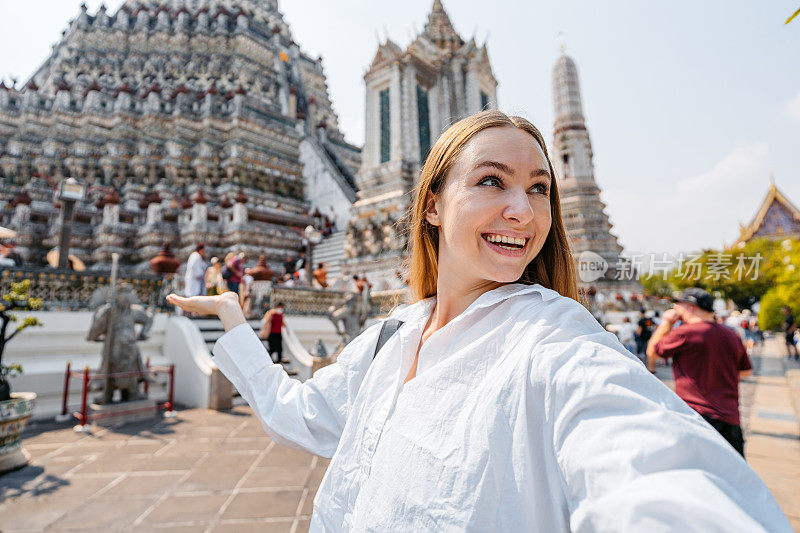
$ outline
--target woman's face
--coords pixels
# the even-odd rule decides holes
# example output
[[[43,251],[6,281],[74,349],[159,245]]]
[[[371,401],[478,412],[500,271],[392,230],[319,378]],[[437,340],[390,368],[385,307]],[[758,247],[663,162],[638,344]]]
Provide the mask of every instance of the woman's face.
[[[467,144],[461,156],[446,177],[444,186],[439,195],[429,198],[426,220],[439,228],[439,280],[449,279],[473,286],[489,283],[508,283],[518,281],[526,267],[540,251],[549,232],[551,223],[550,193],[551,179],[547,161],[541,148],[534,138],[522,130],[510,126],[487,129],[474,136]]]

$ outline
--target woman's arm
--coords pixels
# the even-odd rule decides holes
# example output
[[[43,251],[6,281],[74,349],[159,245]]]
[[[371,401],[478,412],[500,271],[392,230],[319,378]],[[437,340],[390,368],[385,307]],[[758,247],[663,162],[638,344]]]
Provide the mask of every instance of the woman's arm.
[[[763,482],[724,439],[673,393],[632,359],[620,353],[614,343],[600,334],[578,336],[570,342],[541,347],[537,357],[557,359],[546,396],[557,468],[560,472],[572,531],[642,531],[646,530],[717,531],[791,531],[789,524]]]
[[[288,376],[281,365],[272,362],[263,345],[245,320],[235,294],[229,292],[219,296],[184,298],[171,294],[167,300],[190,312],[218,315],[227,333],[218,340],[213,350],[215,363],[247,401],[267,432],[276,442],[326,457],[332,456],[337,446],[353,400],[369,365],[363,361],[370,360],[379,331],[373,327],[351,342],[339,355],[337,362],[317,371],[312,378],[302,383]]]

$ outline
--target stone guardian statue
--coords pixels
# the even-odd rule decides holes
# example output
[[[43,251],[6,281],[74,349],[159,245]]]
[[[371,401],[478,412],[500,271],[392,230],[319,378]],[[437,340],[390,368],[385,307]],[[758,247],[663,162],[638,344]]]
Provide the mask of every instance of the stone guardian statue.
[[[87,337],[89,341],[103,342],[104,346],[100,372],[104,374],[124,372],[140,372],[144,370],[136,340],[145,340],[153,321],[152,315],[140,304],[132,286],[123,283],[116,291],[109,286],[99,288],[93,293],[90,304],[95,309]],[[145,395],[139,392],[138,385],[147,378],[141,376],[109,378],[104,380],[103,395],[95,400],[99,404],[108,404],[112,402],[114,391],[119,389],[122,401],[145,399]],[[136,323],[142,326],[137,335]],[[113,291],[111,298],[108,291]]]

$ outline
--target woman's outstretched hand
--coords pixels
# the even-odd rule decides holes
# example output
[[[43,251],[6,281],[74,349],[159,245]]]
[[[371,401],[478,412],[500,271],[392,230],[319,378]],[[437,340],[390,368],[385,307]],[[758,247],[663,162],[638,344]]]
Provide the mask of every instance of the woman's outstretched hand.
[[[208,296],[204,296],[182,297],[173,293],[167,296],[167,302],[180,308],[186,312],[202,315],[217,315],[220,319],[226,332],[239,325],[246,322],[244,315],[239,304],[239,299],[237,294],[229,291],[220,295]]]

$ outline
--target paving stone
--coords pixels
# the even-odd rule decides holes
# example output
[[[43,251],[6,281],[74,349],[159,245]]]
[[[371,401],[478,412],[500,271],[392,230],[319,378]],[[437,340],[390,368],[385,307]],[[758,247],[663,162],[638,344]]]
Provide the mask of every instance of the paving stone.
[[[79,506],[62,516],[51,528],[55,530],[70,529],[112,531],[120,524],[130,524],[157,500],[157,496],[141,497],[134,497],[128,496],[123,499],[110,500],[106,499],[94,499]]]
[[[133,455],[109,454],[81,465],[74,473],[86,474],[89,473],[120,473],[129,471],[133,469],[142,461],[149,457],[148,455]]]
[[[284,487],[292,486],[295,487],[303,487],[310,473],[308,469],[293,467],[260,467],[254,469],[250,472],[242,485],[242,488]]]
[[[9,533],[20,530],[41,530],[71,510],[85,502],[86,497],[58,498],[42,496],[44,497],[22,499],[13,501],[10,505],[5,506],[0,514],[0,532]]]
[[[166,473],[146,474],[134,473],[127,475],[118,483],[103,493],[102,497],[116,498],[130,496],[160,495],[168,488],[177,483],[184,474],[182,473]]]
[[[303,505],[300,511],[300,515],[306,515],[310,516],[313,511],[313,504],[316,494],[316,490],[307,489],[307,491]]]
[[[221,444],[221,448],[227,451],[242,451],[247,450],[260,451],[264,450],[272,443],[271,439],[265,437],[260,438],[237,438],[224,440]]]
[[[230,494],[206,494],[204,495],[175,495],[165,498],[145,519],[146,524],[178,522],[212,521],[216,516],[218,511],[228,498]]]
[[[187,492],[210,491],[228,491],[232,490],[244,475],[249,465],[244,464],[236,466],[229,466],[223,469],[219,468],[199,468],[191,473],[189,477],[178,485],[175,490],[177,493]]]
[[[264,467],[273,466],[288,466],[309,467],[314,456],[313,455],[280,445],[275,444],[270,450],[259,462],[258,466]]]
[[[230,520],[226,522],[220,522],[212,529],[212,533],[290,533],[295,520],[286,520],[270,522],[260,521],[254,521]]]
[[[27,442],[25,444],[25,449],[30,455],[32,460],[35,460],[44,456],[51,454],[60,448],[64,447],[64,443],[40,444],[31,444]]]
[[[113,443],[110,447],[108,443],[99,443],[91,442],[87,443],[79,442],[70,446],[62,447],[58,453],[54,454],[55,457],[69,457],[74,456],[78,457],[99,456],[103,455],[113,449],[114,445]]]
[[[42,458],[31,463],[32,465],[45,469],[48,474],[53,475],[63,475],[81,465],[95,460],[79,456],[73,456],[71,457],[60,457]]]
[[[191,454],[185,454],[175,453],[171,451],[157,456],[152,455],[145,457],[140,457],[135,464],[135,470],[140,471],[182,471],[189,470],[203,460],[205,456],[199,453]]]
[[[306,485],[314,490],[318,488],[324,476],[327,469],[327,465],[320,467],[319,462],[313,470],[312,468],[309,478]]]
[[[222,515],[222,519],[272,517],[294,517],[302,494],[302,490],[278,490],[280,491],[238,493]]]

